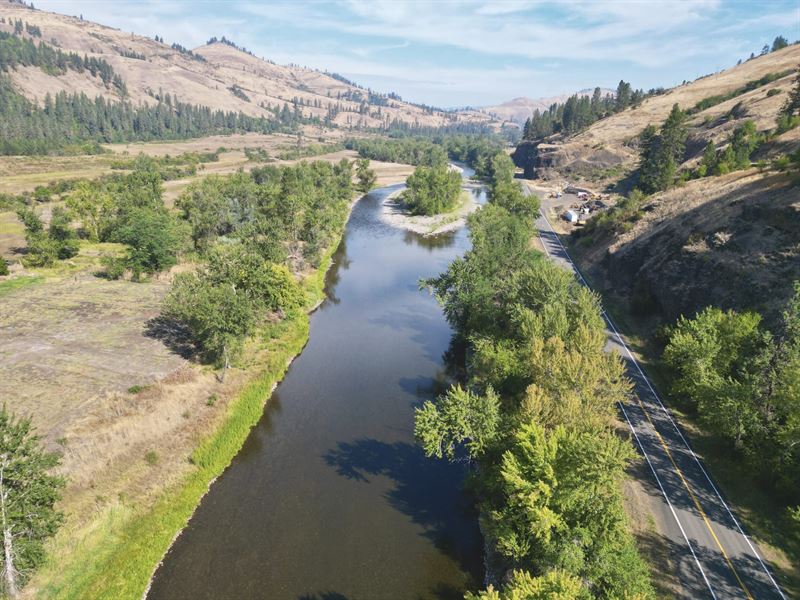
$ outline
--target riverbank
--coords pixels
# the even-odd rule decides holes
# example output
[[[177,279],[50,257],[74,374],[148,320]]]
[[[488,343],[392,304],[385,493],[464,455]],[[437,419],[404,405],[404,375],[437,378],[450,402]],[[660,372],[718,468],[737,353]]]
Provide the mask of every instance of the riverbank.
[[[205,433],[194,439],[183,474],[168,480],[152,502],[129,502],[121,495],[115,502],[105,502],[99,495],[94,506],[84,506],[89,515],[76,524],[63,528],[48,547],[49,560],[24,591],[25,597],[69,599],[110,599],[140,598],[145,591],[155,568],[175,538],[185,526],[204,494],[237,453],[252,427],[259,419],[274,387],[283,377],[290,363],[302,350],[308,339],[309,315],[320,303],[324,296],[325,277],[346,227],[346,217],[340,225],[337,241],[326,251],[319,268],[306,274],[302,282],[307,300],[306,309],[284,320],[265,324],[256,336],[247,341],[246,355],[253,357],[241,368],[239,389],[223,408],[223,413]]]
[[[481,188],[479,184],[470,184],[462,189],[457,205],[452,211],[431,216],[419,215],[412,215],[402,201],[401,196],[403,189],[398,190],[386,198],[382,206],[381,217],[382,221],[392,226],[407,230],[425,236],[431,236],[458,230],[466,224],[467,217],[479,207],[472,190]]]

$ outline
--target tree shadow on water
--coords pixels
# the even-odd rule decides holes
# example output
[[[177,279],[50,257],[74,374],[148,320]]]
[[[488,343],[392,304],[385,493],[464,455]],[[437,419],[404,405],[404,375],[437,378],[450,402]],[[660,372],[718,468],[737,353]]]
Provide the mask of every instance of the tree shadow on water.
[[[345,595],[334,592],[319,592],[321,593],[304,594],[298,597],[297,600],[349,600]]]
[[[337,471],[339,475],[360,483],[369,483],[372,477],[387,477],[395,484],[383,495],[388,503],[424,529],[422,535],[431,541],[438,550],[458,563],[462,571],[470,574],[476,581],[480,580],[482,569],[482,543],[477,521],[477,513],[470,498],[462,491],[465,472],[464,466],[427,458],[417,445],[401,442],[387,443],[375,439],[363,438],[350,443],[340,442],[323,456],[326,463]]]

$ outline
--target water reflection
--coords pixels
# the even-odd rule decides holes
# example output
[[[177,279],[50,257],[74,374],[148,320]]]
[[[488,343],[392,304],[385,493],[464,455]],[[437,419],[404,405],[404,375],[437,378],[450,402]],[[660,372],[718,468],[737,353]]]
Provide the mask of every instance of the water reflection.
[[[456,236],[456,232],[445,232],[435,235],[429,236],[425,236],[409,231],[405,231],[403,240],[406,245],[413,245],[418,246],[432,252],[435,250],[452,247],[455,241]]]

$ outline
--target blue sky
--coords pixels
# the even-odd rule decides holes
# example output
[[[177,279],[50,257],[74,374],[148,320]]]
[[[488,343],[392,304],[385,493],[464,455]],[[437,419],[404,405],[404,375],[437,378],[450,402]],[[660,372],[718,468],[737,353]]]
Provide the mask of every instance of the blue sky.
[[[566,0],[559,2],[516,0],[399,0],[362,2],[357,0],[295,2],[143,0],[37,0],[37,8],[74,15],[144,35],[161,35],[167,43],[177,42],[191,48],[204,43],[210,36],[225,36],[259,55],[281,63],[292,63],[338,72],[375,90],[399,92],[404,98],[445,107],[494,104],[519,96],[551,96],[593,86],[613,87],[622,78],[641,88],[673,85],[732,65],[781,34],[793,41],[800,39],[800,0],[725,1],[721,0],[640,1],[634,0]]]

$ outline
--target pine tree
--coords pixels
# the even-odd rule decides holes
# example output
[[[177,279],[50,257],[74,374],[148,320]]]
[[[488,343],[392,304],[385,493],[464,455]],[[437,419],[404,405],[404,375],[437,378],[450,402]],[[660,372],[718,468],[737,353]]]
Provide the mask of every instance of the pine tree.
[[[789,45],[787,40],[784,36],[780,35],[775,38],[773,42],[771,49],[772,52],[785,48]]]
[[[796,113],[800,113],[800,67],[798,67],[794,86],[790,92],[789,97],[781,112],[790,117],[794,116]]]

